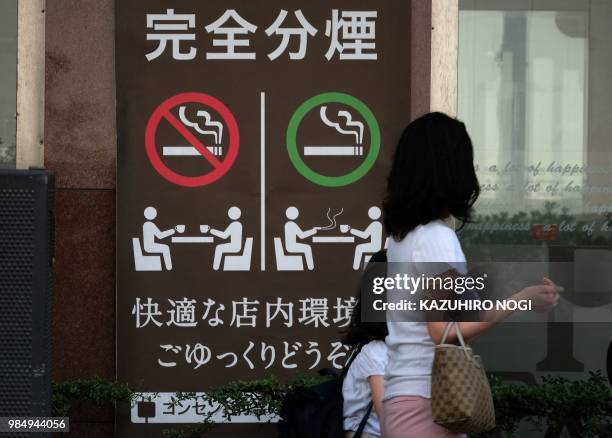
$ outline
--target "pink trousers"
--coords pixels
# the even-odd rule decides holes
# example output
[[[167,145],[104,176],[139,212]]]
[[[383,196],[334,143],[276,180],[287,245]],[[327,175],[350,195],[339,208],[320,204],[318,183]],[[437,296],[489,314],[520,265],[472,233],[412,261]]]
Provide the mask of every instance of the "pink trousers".
[[[432,415],[431,400],[426,398],[415,396],[399,396],[383,401],[383,409],[382,438],[464,438],[465,435],[452,432],[434,423]]]

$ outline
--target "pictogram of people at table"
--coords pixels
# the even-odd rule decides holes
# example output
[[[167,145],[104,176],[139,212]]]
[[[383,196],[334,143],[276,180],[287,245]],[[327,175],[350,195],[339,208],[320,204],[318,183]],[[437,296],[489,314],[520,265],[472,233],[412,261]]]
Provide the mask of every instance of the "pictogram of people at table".
[[[229,208],[227,214],[230,223],[223,229],[215,229],[208,225],[199,225],[199,232],[193,235],[183,235],[186,230],[185,225],[178,225],[171,229],[161,231],[154,221],[157,217],[157,211],[154,207],[150,206],[144,209],[145,221],[142,228],[142,240],[136,237],[132,239],[133,251],[136,271],[169,271],[173,269],[170,244],[161,242],[170,240],[171,244],[206,244],[217,243],[214,252],[213,269],[227,271],[249,271],[251,265],[253,238],[244,236],[243,225],[240,221],[242,214],[240,208],[233,206]]]
[[[283,237],[278,236],[274,238],[274,246],[277,271],[302,271],[306,269],[311,271],[315,269],[312,248],[312,244],[326,244],[355,243],[358,238],[361,242],[356,245],[352,264],[353,270],[359,270],[368,262],[371,256],[383,248],[383,226],[380,221],[381,211],[379,207],[374,206],[370,207],[367,213],[371,222],[363,231],[346,224],[338,224],[338,217],[345,211],[341,208],[338,212],[332,213],[331,208],[327,210],[326,216],[329,222],[327,225],[303,230],[298,223],[299,215],[299,209],[293,205],[286,209],[285,214],[287,220],[284,226],[284,233]]]
[[[178,225],[164,231],[157,226],[158,212],[154,206],[147,206],[143,213],[142,237],[132,237],[132,246],[136,271],[173,271],[172,250],[173,245],[196,244],[215,244],[212,268],[216,271],[250,271],[253,248],[253,237],[245,236],[241,209],[234,205],[227,210],[227,223],[220,227],[214,228],[207,224],[199,225],[197,231],[187,231],[185,225]],[[384,243],[380,207],[371,206],[367,212],[370,223],[362,230],[346,224],[339,224],[338,219],[344,213],[343,209],[333,212],[330,207],[325,215],[328,221],[326,225],[305,229],[300,224],[300,211],[296,206],[290,206],[285,211],[285,221],[281,236],[274,237],[274,249],[277,271],[313,271],[315,267],[312,244],[355,244],[352,266],[355,271],[363,268],[373,254],[382,249]]]

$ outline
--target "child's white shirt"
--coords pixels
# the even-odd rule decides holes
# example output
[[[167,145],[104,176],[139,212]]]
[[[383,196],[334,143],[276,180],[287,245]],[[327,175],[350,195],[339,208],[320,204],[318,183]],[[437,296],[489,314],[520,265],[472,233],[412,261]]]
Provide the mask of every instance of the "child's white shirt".
[[[344,404],[343,408],[344,426],[344,431],[356,431],[361,421],[367,410],[368,405],[372,399],[371,389],[368,378],[371,376],[384,376],[388,360],[388,350],[384,341],[372,341],[365,345],[350,366],[343,383],[343,390]],[[376,436],[380,436],[380,422],[373,407],[364,430],[364,432]]]

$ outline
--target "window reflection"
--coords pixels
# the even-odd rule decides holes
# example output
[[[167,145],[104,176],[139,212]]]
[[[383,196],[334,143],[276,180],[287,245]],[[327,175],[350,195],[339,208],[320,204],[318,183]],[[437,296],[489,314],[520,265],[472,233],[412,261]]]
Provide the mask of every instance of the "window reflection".
[[[589,370],[612,369],[612,364],[602,361],[602,353],[611,348],[609,324],[612,294],[597,277],[589,278],[597,290],[581,284],[582,267],[612,260],[612,36],[612,1],[606,0],[460,0],[458,117],[463,120],[472,136],[483,195],[476,206],[476,223],[467,225],[459,234],[468,260],[572,262],[574,267],[561,272],[548,271],[548,275],[565,287],[560,305],[548,315],[546,324],[505,324],[474,344],[484,356],[488,371],[501,372],[505,379],[532,382],[539,376],[554,373],[578,373]],[[556,321],[606,322],[606,325],[562,323]],[[523,427],[518,436],[541,436]]]
[[[15,141],[16,131],[16,74],[17,52],[17,0],[2,0],[0,4],[0,168],[15,168],[16,147]]]
[[[460,2],[458,117],[465,122],[473,140],[482,194],[476,208],[480,224],[466,227],[462,234],[464,241],[479,243],[528,243],[548,238],[553,243],[609,243],[612,239],[612,151],[609,140],[612,136],[612,96],[608,79],[612,76],[612,62],[609,49],[612,45],[612,3],[604,1],[464,1]]]

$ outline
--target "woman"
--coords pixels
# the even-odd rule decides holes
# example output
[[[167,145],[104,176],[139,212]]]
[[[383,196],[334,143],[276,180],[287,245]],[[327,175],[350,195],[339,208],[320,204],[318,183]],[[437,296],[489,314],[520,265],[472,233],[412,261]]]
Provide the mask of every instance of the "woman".
[[[428,262],[457,266],[465,263],[465,257],[455,233],[444,221],[454,218],[464,224],[469,221],[472,207],[479,194],[479,186],[473,163],[473,147],[464,124],[442,113],[430,113],[409,124],[399,140],[388,180],[387,192],[383,207],[385,227],[391,238],[388,245],[387,256],[389,262],[419,263]],[[388,313],[388,335],[389,361],[385,377],[385,392],[383,404],[383,437],[388,438],[418,437],[423,438],[460,437],[433,422],[431,406],[431,373],[435,344],[439,343],[447,322],[393,322]],[[528,287],[512,298],[530,300],[535,310],[546,311],[556,304],[561,289],[546,278],[544,284]],[[508,316],[510,312],[499,312],[487,316],[485,322],[459,322],[464,339],[474,338]],[[453,343],[457,338],[454,329],[445,342]]]
[[[361,322],[361,302],[359,298],[353,310],[351,323],[343,340],[343,344],[356,348],[362,345],[361,349],[348,369],[347,374],[343,382],[343,396],[344,400],[343,413],[346,438],[352,438],[365,415],[369,415],[361,438],[368,438],[381,437],[379,420],[382,415],[382,403],[384,388],[384,376],[388,355],[385,339],[388,333],[386,322]],[[384,254],[380,251],[371,259],[375,262],[384,262]],[[369,403],[373,402],[373,407],[368,414]]]

